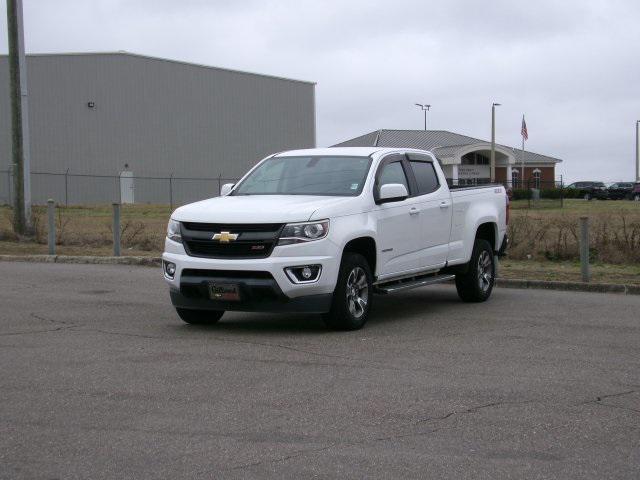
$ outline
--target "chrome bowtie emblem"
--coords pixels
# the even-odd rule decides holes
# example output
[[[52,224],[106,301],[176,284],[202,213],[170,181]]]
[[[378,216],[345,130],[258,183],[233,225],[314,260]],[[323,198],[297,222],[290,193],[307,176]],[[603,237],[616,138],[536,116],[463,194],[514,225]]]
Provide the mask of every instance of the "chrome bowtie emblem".
[[[234,241],[238,238],[238,234],[232,233],[226,231],[222,231],[222,232],[214,234],[214,235],[211,240],[217,240],[221,242],[222,243],[229,243],[230,241]]]

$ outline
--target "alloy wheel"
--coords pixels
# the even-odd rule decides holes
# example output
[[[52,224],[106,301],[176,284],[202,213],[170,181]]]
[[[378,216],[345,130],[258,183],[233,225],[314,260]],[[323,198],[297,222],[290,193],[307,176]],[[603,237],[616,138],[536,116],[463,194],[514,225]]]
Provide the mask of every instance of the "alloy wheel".
[[[489,254],[485,249],[480,254],[478,258],[477,272],[478,276],[478,285],[481,291],[485,293],[489,290],[492,281],[493,275],[493,269],[492,260]]]
[[[364,315],[369,298],[369,289],[365,271],[360,267],[354,267],[348,275],[346,285],[346,294],[349,311],[354,318],[359,318]]]

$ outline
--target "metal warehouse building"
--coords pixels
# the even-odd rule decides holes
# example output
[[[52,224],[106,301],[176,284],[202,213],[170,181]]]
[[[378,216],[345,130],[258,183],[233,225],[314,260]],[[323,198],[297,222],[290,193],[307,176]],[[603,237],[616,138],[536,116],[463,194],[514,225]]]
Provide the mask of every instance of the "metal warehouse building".
[[[491,142],[452,132],[440,130],[388,130],[384,129],[362,135],[335,145],[336,147],[349,146],[374,146],[398,148],[413,148],[429,150],[439,159],[448,180],[452,183],[458,185],[485,183],[490,181],[490,160]],[[547,188],[555,186],[555,166],[561,159],[502,145],[496,144],[496,181],[515,187],[523,186],[522,179],[526,186],[536,188]],[[524,178],[521,167],[524,159]]]
[[[44,203],[48,197],[72,204],[121,201],[168,203],[180,204],[218,194],[218,181],[237,178],[262,157],[278,151],[315,146],[315,83],[192,64],[122,52],[105,53],[28,55],[29,118],[33,203]],[[11,162],[9,78],[7,56],[0,56],[0,201],[10,199],[8,170]]]

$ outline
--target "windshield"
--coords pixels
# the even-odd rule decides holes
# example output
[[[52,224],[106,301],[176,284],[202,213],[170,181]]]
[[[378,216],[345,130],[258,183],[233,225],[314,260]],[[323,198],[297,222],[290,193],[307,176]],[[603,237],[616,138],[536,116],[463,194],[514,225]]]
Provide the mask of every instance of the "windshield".
[[[372,158],[366,157],[332,156],[302,156],[300,157],[274,157],[265,161],[248,175],[233,191],[231,195],[309,195],[356,196],[360,194],[367,176]]]

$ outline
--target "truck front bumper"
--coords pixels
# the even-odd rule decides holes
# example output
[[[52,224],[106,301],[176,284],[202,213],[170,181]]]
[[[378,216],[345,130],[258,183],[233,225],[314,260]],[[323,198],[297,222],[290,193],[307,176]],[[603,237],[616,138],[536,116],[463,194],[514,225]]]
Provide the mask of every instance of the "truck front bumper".
[[[204,310],[234,311],[293,313],[327,313],[331,307],[332,295],[328,294],[304,296],[291,299],[283,295],[270,295],[266,298],[260,295],[251,295],[247,296],[245,287],[240,301],[228,301],[212,300],[208,298],[205,286],[197,296],[185,295],[180,291],[170,290],[171,303],[177,308]]]
[[[296,312],[323,313],[329,311],[339,269],[339,254],[326,255],[327,251],[333,253],[333,244],[323,241],[324,245],[309,245],[277,247],[270,257],[257,259],[216,259],[188,256],[181,244],[167,240],[162,258],[164,277],[170,288],[170,295],[173,305],[178,308],[213,310],[271,312]],[[321,271],[316,281],[305,283],[295,283],[284,271],[290,267],[298,267],[306,265],[321,265]],[[213,284],[231,284],[237,287],[239,299],[230,301],[211,298],[209,287]],[[168,276],[164,268],[166,261],[175,264],[175,272],[173,277]]]

